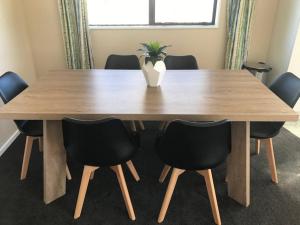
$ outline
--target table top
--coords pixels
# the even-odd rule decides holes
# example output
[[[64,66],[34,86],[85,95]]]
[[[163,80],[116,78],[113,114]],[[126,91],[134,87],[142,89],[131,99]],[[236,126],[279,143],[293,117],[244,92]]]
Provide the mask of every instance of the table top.
[[[115,117],[126,120],[171,120],[175,119],[198,120],[214,120],[227,119],[233,121],[294,121],[298,119],[298,114],[289,107],[247,71],[211,70],[197,70],[167,71],[161,86],[157,88],[148,88],[141,70],[61,70],[51,72],[46,76],[40,78],[32,85],[6,105],[0,108],[0,118],[7,119],[59,120],[65,117],[71,117],[85,119],[99,119],[107,117]]]

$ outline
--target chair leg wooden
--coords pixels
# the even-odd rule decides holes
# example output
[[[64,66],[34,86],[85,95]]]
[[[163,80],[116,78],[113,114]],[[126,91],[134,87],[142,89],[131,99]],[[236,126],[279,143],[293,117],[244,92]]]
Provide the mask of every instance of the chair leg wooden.
[[[130,160],[126,162],[128,168],[134,178],[137,182],[141,179],[140,178],[134,165],[131,160]]]
[[[145,127],[142,121],[138,121],[139,125],[141,130],[145,130]]]
[[[256,148],[256,153],[258,156],[260,152],[261,140],[260,139],[257,139],[255,140],[256,146],[255,150]]]
[[[135,123],[135,121],[130,121],[131,126],[132,130],[132,131],[136,132],[137,131]]]
[[[267,148],[267,152],[268,162],[271,174],[272,180],[273,182],[277,184],[278,183],[278,179],[276,165],[274,153],[273,146],[272,138],[268,139],[266,141]]]
[[[67,180],[72,180],[72,178],[68,165],[66,167],[66,174]]]
[[[84,201],[88,185],[91,174],[93,172],[98,169],[98,167],[86,166],[84,166],[80,188],[77,200],[74,216],[74,220],[75,219],[79,218],[81,214],[82,208]]]
[[[23,180],[26,178],[29,164],[32,148],[32,146],[34,138],[29,136],[27,136],[26,139],[25,147],[24,151],[23,158],[22,166],[20,179]]]
[[[158,223],[162,223],[165,217],[170,201],[174,190],[177,182],[178,177],[185,171],[180,169],[174,168],[173,169],[172,173],[168,186],[163,202],[159,215],[158,219]]]
[[[95,175],[95,171],[91,173],[90,180],[93,180]]]
[[[167,121],[163,121],[160,123],[159,130],[164,130],[167,124]]]
[[[170,166],[166,165],[165,165],[163,169],[159,178],[159,182],[162,183],[163,183],[171,168]]]
[[[197,172],[203,176],[204,176],[207,189],[211,206],[212,211],[215,223],[218,225],[221,225],[221,221],[219,211],[217,200],[215,192],[214,184],[212,174],[210,169],[206,170],[198,171]]]
[[[39,137],[38,139],[39,143],[39,151],[42,152],[43,152],[43,137]]]
[[[131,220],[135,220],[136,219],[133,207],[131,201],[130,197],[126,183],[126,182],[121,165],[111,167],[111,168],[116,174],[120,187],[125,203],[128,213],[129,217]]]

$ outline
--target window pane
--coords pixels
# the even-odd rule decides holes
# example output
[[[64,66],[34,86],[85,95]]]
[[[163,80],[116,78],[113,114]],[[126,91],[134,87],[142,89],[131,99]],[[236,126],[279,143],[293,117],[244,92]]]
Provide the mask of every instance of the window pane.
[[[89,24],[92,25],[141,25],[149,23],[149,0],[87,0],[88,4]]]
[[[158,23],[197,23],[206,22],[211,23],[213,19],[214,0],[156,0],[155,7],[155,22]]]

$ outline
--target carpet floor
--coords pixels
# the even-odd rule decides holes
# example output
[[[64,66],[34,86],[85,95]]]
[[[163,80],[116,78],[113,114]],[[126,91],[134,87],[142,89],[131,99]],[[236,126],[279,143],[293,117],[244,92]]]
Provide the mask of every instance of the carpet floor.
[[[169,175],[164,184],[159,184],[158,179],[163,165],[155,154],[154,147],[154,142],[157,131],[157,124],[146,124],[147,130],[142,133],[142,149],[133,160],[141,179],[138,183],[134,181],[127,168],[123,167],[137,220],[133,222],[129,220],[116,177],[109,169],[104,168],[97,171],[94,180],[90,182],[81,217],[77,220],[72,219],[82,173],[82,167],[72,160],[68,162],[73,179],[67,182],[67,195],[48,205],[43,204],[42,154],[38,150],[38,143],[34,144],[27,178],[24,182],[19,180],[25,137],[20,135],[0,159],[0,225],[7,225],[107,225],[155,225],[168,182]],[[225,225],[300,225],[300,139],[283,129],[280,135],[274,139],[274,144],[279,180],[279,184],[275,185],[271,183],[265,151],[263,146],[260,155],[251,157],[251,205],[247,209],[241,206],[227,196],[226,182],[224,182],[226,167],[222,165],[213,170],[215,184],[222,222]],[[195,173],[185,173],[179,179],[163,225],[205,225],[214,224],[207,193],[203,178]],[[252,141],[251,146],[251,152],[254,153],[254,145]]]

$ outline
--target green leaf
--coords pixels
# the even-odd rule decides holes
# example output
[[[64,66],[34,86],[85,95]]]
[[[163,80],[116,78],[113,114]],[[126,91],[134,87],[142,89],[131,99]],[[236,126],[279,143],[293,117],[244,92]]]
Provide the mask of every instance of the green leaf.
[[[148,43],[141,43],[142,47],[136,51],[140,51],[144,53],[141,55],[145,56],[145,63],[151,61],[154,66],[156,62],[160,60],[163,60],[164,57],[167,56],[166,52],[164,52],[165,49],[169,47],[170,47],[170,45],[166,45],[162,46],[161,45],[158,41],[151,41]]]

